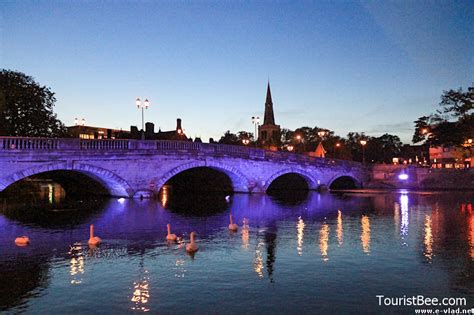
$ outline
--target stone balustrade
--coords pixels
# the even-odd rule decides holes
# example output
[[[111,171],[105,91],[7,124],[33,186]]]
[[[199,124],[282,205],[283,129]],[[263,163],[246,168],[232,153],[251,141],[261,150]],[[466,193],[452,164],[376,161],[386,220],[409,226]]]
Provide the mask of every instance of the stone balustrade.
[[[15,137],[0,137],[0,152],[37,151],[102,151],[130,151],[137,152],[141,150],[149,150],[161,152],[168,152],[195,153],[210,155],[219,155],[232,156],[250,159],[292,162],[300,164],[307,163],[325,166],[356,167],[362,167],[360,163],[349,161],[312,157],[307,155],[280,151],[271,151],[257,148],[233,145],[228,145],[212,143],[204,143],[185,141],[149,140],[117,139],[105,139],[51,138]]]

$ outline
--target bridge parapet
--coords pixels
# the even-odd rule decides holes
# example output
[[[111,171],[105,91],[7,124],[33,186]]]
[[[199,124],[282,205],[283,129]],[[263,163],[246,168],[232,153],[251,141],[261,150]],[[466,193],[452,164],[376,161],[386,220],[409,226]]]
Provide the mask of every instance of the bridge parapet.
[[[0,137],[0,152],[37,151],[41,152],[72,151],[102,152],[106,151],[115,152],[122,152],[127,151],[134,152],[138,152],[142,150],[161,152],[171,152],[225,156],[256,160],[264,160],[278,162],[288,162],[298,164],[309,164],[313,166],[328,167],[332,166],[347,169],[356,168],[360,169],[363,164],[350,161],[321,158],[287,152],[263,150],[263,149],[232,145],[227,145],[211,143],[203,143],[183,141],[149,140],[117,139],[94,139],[44,138],[22,137]]]
[[[0,149],[3,150],[58,150],[59,146],[60,139],[42,138],[5,137],[4,137],[0,137]]]

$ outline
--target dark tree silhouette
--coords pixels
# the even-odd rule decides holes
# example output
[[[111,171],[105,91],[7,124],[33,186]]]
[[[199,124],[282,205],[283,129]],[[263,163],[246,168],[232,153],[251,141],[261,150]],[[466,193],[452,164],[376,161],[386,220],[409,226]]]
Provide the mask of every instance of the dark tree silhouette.
[[[66,135],[66,128],[52,111],[56,100],[53,92],[48,88],[44,86],[40,86],[33,78],[22,73],[4,69],[0,73],[0,135],[9,136],[53,137],[60,137]]]
[[[423,141],[431,145],[456,146],[460,146],[464,144],[466,140],[474,138],[474,86],[471,86],[465,91],[461,88],[454,90],[445,91],[441,97],[441,101],[438,105],[442,108],[429,116],[424,116],[415,121],[415,130],[412,141],[416,143]]]

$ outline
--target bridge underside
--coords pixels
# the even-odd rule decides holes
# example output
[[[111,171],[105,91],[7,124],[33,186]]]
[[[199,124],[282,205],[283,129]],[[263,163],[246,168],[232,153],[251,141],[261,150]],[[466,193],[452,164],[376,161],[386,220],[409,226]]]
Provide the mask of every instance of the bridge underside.
[[[74,182],[78,185],[93,185],[93,183],[99,184],[90,188],[89,190],[99,194],[105,192],[109,195],[115,197],[131,197],[132,189],[125,180],[107,170],[95,167],[89,165],[77,164],[75,169],[70,169],[60,164],[51,164],[42,166],[29,168],[25,170],[15,173],[0,181],[0,191],[3,191],[12,185],[26,179],[37,178],[50,178],[65,186],[71,186]],[[80,180],[84,177],[93,180],[85,182]],[[105,190],[99,190],[101,186]],[[87,187],[83,190],[86,191]]]

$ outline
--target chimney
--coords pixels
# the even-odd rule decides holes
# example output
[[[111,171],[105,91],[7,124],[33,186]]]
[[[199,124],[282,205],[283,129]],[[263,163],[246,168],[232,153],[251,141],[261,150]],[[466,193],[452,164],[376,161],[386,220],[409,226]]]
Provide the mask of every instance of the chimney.
[[[179,118],[177,118],[177,125],[176,130],[182,130],[181,121],[181,119]]]
[[[154,124],[151,122],[147,122],[145,125],[145,130],[146,134],[154,134]]]

